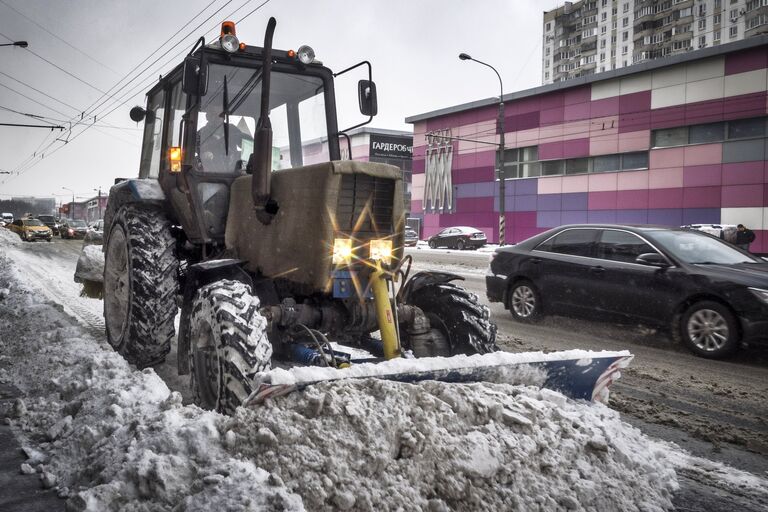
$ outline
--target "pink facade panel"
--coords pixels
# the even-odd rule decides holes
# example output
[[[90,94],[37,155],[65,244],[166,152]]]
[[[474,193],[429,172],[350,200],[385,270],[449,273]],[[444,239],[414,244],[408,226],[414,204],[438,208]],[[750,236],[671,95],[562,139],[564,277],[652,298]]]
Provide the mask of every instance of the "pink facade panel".
[[[761,92],[750,94],[727,98],[724,102],[723,111],[723,117],[725,120],[736,119],[740,119],[765,115],[766,111],[766,92]]]
[[[562,177],[562,193],[587,192],[589,186],[588,175],[580,175],[578,176],[568,176]]]
[[[591,98],[591,85],[587,85],[583,86],[570,88],[565,90],[564,95],[564,105],[570,105],[589,102]]]
[[[649,158],[651,169],[674,168],[681,167],[684,165],[685,153],[685,148],[681,147],[673,147],[675,148],[670,148],[651,150]]]
[[[545,178],[539,178],[538,183],[538,194],[558,194],[562,192],[562,177],[549,177]]]
[[[617,209],[621,210],[624,209],[647,209],[649,206],[649,189],[643,189],[641,190],[623,190],[617,191]]]
[[[413,159],[412,164],[412,173],[415,174],[420,173],[424,173],[425,171],[425,161],[422,157],[422,159]]]
[[[678,188],[683,186],[683,168],[655,169],[653,168],[648,171],[649,175],[649,189],[666,188]]]
[[[648,203],[648,207],[652,209],[658,209],[681,208],[683,204],[683,188],[662,188],[658,189],[649,190]]]
[[[588,175],[588,192],[599,191],[613,191],[617,190],[617,173],[597,173]]]
[[[617,174],[617,190],[632,190],[647,189],[649,176],[647,171],[635,171],[633,172],[622,172]]]
[[[541,144],[539,145],[538,154],[540,160],[560,159],[564,158],[564,141],[557,141]]]
[[[592,101],[590,104],[590,113],[592,118],[598,117],[613,116],[619,114],[619,96],[616,96],[608,98]]]
[[[718,122],[723,120],[725,101],[722,99],[708,101],[698,102],[685,105],[685,113],[684,124],[700,124],[714,122]]]
[[[711,187],[688,187],[683,189],[683,208],[704,208],[721,207],[721,187],[713,186]]]
[[[590,103],[584,102],[586,103],[579,103],[571,105],[566,105],[564,111],[564,121],[571,121],[589,119],[591,110]]]
[[[721,186],[722,178],[721,164],[713,164],[711,165],[687,166],[684,169],[684,187],[710,186]]]
[[[730,75],[758,69],[762,69],[768,67],[768,53],[763,46],[726,55],[725,58],[725,74]]]
[[[540,114],[540,122],[541,126],[562,123],[564,120],[564,106],[544,110],[542,110]]]
[[[467,169],[458,169],[454,168],[452,172],[452,180],[454,184],[473,183],[491,181],[495,179],[495,172],[493,166],[489,167],[479,167]]]
[[[580,139],[565,140],[563,144],[563,158],[576,158],[589,156],[590,142],[589,138],[578,138]]]
[[[754,161],[752,162],[729,163],[722,165],[722,184],[725,185],[751,184],[764,183],[766,180],[764,176],[764,171],[765,161]]]
[[[688,146],[684,148],[684,166],[690,166],[712,164],[719,164],[722,160],[722,144],[718,143],[716,144],[704,144],[692,146]]]
[[[764,186],[756,185],[731,185],[722,187],[722,207],[760,207],[764,205]]]
[[[615,210],[617,206],[617,199],[618,191],[601,191],[599,192],[589,192],[588,207],[589,210]]]
[[[590,139],[590,146],[589,151],[591,156],[610,154],[614,154],[618,152],[618,142],[619,138],[618,134],[611,134],[603,136],[592,136]]]
[[[685,116],[685,105],[676,105],[678,106],[667,107],[656,109],[651,111],[651,129],[658,129],[676,127],[680,126]]]
[[[641,151],[648,150],[650,146],[650,138],[651,134],[650,130],[643,130],[639,131],[620,133],[619,135],[618,152],[622,153],[624,152]]]

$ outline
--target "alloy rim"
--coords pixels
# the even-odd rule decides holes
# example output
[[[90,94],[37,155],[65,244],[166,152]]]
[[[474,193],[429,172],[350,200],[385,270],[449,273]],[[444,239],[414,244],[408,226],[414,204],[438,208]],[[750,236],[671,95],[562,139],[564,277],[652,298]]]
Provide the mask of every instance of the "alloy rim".
[[[709,352],[720,350],[724,347],[729,337],[729,329],[728,324],[724,317],[717,311],[709,309],[702,309],[693,313],[690,317],[687,324],[687,330],[690,341],[697,347],[702,350]]]
[[[513,291],[512,298],[512,307],[515,313],[520,317],[527,318],[531,316],[535,310],[536,305],[535,300],[535,296],[532,289],[525,285],[520,285]]]

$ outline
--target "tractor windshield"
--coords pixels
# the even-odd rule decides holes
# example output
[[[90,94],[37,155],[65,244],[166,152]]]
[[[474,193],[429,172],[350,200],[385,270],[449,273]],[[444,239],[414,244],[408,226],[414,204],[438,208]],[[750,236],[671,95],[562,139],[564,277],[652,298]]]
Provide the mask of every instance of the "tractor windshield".
[[[262,80],[261,69],[240,67],[211,63],[208,70],[208,93],[202,97],[197,122],[196,164],[202,172],[219,174],[236,174],[244,170],[253,149],[253,136],[259,116]],[[273,170],[295,167],[328,160],[326,112],[323,81],[320,77],[277,72],[273,71],[271,79],[270,116],[273,132],[272,163]]]

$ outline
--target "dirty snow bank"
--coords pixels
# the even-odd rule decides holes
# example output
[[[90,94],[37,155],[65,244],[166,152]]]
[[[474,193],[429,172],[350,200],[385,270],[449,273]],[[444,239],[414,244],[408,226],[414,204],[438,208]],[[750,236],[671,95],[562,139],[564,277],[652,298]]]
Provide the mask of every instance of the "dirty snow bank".
[[[670,495],[678,486],[664,447],[653,443],[637,430],[621,422],[618,414],[606,407],[573,402],[554,392],[504,384],[447,384],[430,382],[414,385],[375,380],[324,383],[253,409],[240,409],[232,419],[182,404],[179,394],[170,391],[153,370],[135,371],[102,340],[93,339],[56,305],[46,302],[22,278],[8,259],[0,257],[0,305],[0,378],[21,387],[27,398],[15,408],[14,427],[25,442],[30,469],[38,471],[45,486],[57,486],[71,510],[333,510],[487,510],[528,509],[661,510],[671,508]]]
[[[105,261],[101,245],[88,245],[83,247],[82,251],[78,259],[75,272],[75,280],[86,281],[103,282],[104,263]]]

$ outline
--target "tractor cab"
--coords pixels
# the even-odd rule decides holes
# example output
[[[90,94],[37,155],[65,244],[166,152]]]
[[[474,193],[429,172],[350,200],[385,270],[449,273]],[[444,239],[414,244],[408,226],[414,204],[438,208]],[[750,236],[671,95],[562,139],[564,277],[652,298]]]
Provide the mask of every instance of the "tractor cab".
[[[157,179],[188,239],[196,243],[219,244],[224,238],[231,185],[237,177],[257,171],[261,173],[294,168],[316,163],[340,160],[339,140],[333,84],[334,74],[314,58],[314,50],[304,45],[297,51],[272,50],[270,31],[264,47],[250,46],[236,39],[234,22],[224,22],[219,39],[207,45],[202,37],[185,60],[148,92],[146,108],[136,107],[131,111],[132,120],[145,122],[139,177]],[[270,176],[256,177],[262,187],[262,195],[268,195]],[[369,104],[371,97],[372,81],[367,90]],[[267,129],[272,133],[269,141],[264,138]]]

